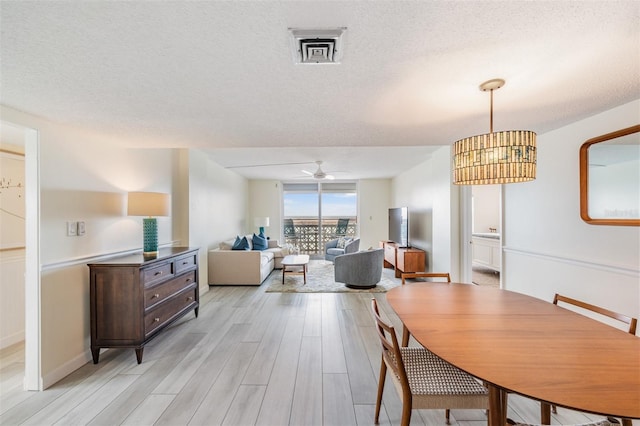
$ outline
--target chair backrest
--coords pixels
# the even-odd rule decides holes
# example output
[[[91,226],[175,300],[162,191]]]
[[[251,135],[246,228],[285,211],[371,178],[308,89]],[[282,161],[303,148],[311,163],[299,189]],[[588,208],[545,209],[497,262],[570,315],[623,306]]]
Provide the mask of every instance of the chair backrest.
[[[295,237],[295,230],[293,222],[293,219],[284,219],[283,230],[285,237]]]
[[[628,334],[636,335],[637,319],[594,305],[561,295],[556,293],[554,297],[553,304],[558,305],[558,302],[562,302],[595,312],[602,315],[618,320],[628,325]]]
[[[404,389],[409,389],[409,384],[400,349],[394,327],[384,322],[380,316],[376,299],[372,297],[371,306],[373,315],[376,325],[376,330],[382,345],[382,356],[386,364],[399,379],[401,384]]]
[[[338,219],[338,222],[336,226],[336,236],[345,236],[347,232],[347,229],[350,218],[345,218],[347,219]]]
[[[428,272],[416,272],[414,273],[401,273],[402,285],[406,284],[405,283],[405,279],[410,278],[442,278],[447,280],[445,281],[451,283],[450,273]]]

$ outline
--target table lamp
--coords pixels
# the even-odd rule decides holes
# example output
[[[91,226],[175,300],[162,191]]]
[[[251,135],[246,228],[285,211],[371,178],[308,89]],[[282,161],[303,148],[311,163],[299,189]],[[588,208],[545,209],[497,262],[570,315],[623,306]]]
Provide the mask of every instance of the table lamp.
[[[259,227],[259,234],[263,234],[264,236],[264,228],[269,226],[270,221],[269,217],[255,217],[254,222],[255,226]]]
[[[148,192],[128,192],[128,216],[148,216],[143,219],[143,256],[148,257],[154,257],[158,255],[158,242],[157,221],[154,216],[168,216],[170,211],[170,194]]]

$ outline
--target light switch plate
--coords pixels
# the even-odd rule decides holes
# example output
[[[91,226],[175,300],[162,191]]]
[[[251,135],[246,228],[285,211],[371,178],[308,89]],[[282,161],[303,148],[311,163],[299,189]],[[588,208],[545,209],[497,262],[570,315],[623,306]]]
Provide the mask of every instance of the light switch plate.
[[[67,236],[76,236],[77,234],[77,222],[75,221],[68,221],[67,224]]]
[[[78,221],[77,224],[77,235],[80,236],[84,235],[85,233],[85,222],[83,221]]]

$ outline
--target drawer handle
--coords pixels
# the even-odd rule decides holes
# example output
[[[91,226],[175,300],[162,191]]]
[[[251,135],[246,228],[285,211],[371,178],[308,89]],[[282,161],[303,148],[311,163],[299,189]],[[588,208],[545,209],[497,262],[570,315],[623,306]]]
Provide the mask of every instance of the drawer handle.
[[[183,261],[182,264],[185,265],[189,264],[189,262],[187,261]]]
[[[188,278],[185,280],[187,283],[191,281],[191,278]]]
[[[160,318],[156,317],[155,319],[154,317],[154,322],[160,322]]]
[[[193,297],[188,297],[187,299],[188,301],[192,301],[193,299]]]
[[[156,295],[155,293],[152,297],[152,299],[155,298],[159,298],[160,296],[160,295],[156,293]]]
[[[157,271],[155,274],[155,276],[162,275],[163,273],[163,271]]]

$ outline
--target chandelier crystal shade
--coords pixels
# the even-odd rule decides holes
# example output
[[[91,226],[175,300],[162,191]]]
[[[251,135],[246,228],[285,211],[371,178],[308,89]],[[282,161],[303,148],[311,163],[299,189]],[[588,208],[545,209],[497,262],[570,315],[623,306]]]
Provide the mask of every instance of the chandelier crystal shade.
[[[505,84],[503,79],[495,79],[483,83],[479,88],[484,91],[491,90],[491,108],[490,133],[468,137],[455,142],[453,148],[453,184],[471,185],[515,183],[533,180],[536,176],[536,133],[525,130],[512,130],[497,132],[493,132],[493,91]]]

